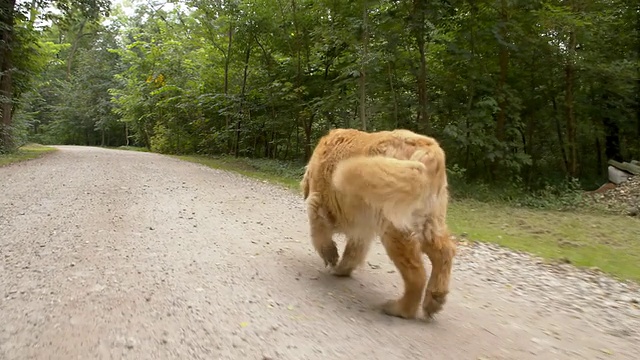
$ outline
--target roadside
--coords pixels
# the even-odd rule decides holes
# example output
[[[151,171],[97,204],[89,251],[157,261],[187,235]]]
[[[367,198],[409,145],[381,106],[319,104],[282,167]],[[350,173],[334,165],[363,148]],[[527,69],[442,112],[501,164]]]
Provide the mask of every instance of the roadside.
[[[38,144],[27,144],[21,147],[14,152],[9,153],[5,154],[0,154],[0,167],[19,162],[38,158],[56,150],[55,148]]]

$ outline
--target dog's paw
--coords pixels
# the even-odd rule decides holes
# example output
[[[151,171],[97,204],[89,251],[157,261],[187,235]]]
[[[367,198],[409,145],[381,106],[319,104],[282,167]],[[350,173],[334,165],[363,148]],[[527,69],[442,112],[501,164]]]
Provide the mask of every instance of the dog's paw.
[[[406,319],[412,319],[416,318],[417,314],[417,310],[407,306],[400,300],[388,300],[382,307],[382,312],[388,315]]]
[[[333,245],[324,247],[320,253],[321,258],[324,260],[325,266],[325,267],[329,266],[333,268],[337,265],[339,259],[339,255],[338,250],[334,242],[331,244]]]
[[[338,265],[339,266],[333,267],[330,271],[331,275],[338,277],[350,277],[353,270],[354,269],[346,269]]]
[[[425,317],[430,319],[434,317],[435,314],[441,311],[446,301],[447,293],[434,293],[430,291],[427,291],[424,299],[423,306],[423,310]]]

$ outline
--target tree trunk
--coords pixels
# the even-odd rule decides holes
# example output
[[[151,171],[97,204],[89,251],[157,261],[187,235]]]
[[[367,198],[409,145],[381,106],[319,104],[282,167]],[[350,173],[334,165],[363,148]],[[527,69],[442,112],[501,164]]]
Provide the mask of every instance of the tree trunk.
[[[425,2],[420,0],[414,0],[413,5],[413,13],[412,17],[414,20],[413,28],[420,59],[419,69],[417,77],[417,88],[418,102],[417,123],[416,125],[418,129],[423,128],[425,133],[429,133],[430,129],[429,117],[427,109],[427,95],[426,76],[427,72],[426,65],[426,46],[425,35],[426,31],[425,22]]]
[[[298,123],[297,121],[298,119],[296,118],[295,126],[296,136],[296,143],[295,154],[299,154],[300,146],[300,135]],[[309,160],[307,159],[305,158],[305,160]]]
[[[365,0],[363,2],[363,19],[362,40],[363,52],[361,56],[361,65],[359,82],[360,88],[360,117],[362,128],[362,130],[367,131],[366,103],[366,73],[365,66],[367,54],[368,37],[369,37],[367,25],[368,10],[367,5],[367,1]]]
[[[501,0],[501,6],[500,17],[501,17],[499,34],[503,43],[499,44],[499,62],[500,76],[498,86],[498,103],[499,109],[496,126],[496,139],[500,142],[504,142],[506,122],[506,94],[505,87],[507,79],[509,60],[509,55],[507,46],[505,44],[507,39],[506,26],[508,19],[506,0]]]
[[[27,27],[29,31],[33,30],[34,25],[38,14],[38,1],[40,0],[32,0],[29,12],[29,19]]]
[[[605,152],[607,159],[611,160],[622,161],[624,160],[621,153],[619,134],[619,128],[615,121],[607,117],[603,120],[605,128]]]
[[[563,138],[561,128],[560,121],[558,113],[557,104],[555,97],[552,97],[552,102],[554,110],[554,116],[556,128],[556,131],[558,139],[565,171],[569,172],[569,161],[566,152]]]
[[[469,91],[465,120],[466,137],[464,169],[469,169],[471,154],[471,138],[472,136],[470,126],[470,119],[474,102],[476,81],[474,80],[472,76],[467,76],[469,81],[468,85]],[[470,11],[471,15],[470,21],[471,20],[469,32],[470,32],[469,41],[469,45],[471,52],[471,58],[476,59],[476,36],[475,21],[477,14],[477,7],[475,3],[472,3]],[[467,74],[471,75],[472,70]],[[471,63],[469,67],[472,68]]]
[[[87,21],[87,19],[83,19],[81,23],[80,22],[80,27],[73,42],[72,47],[69,54],[67,59],[67,63],[66,80],[68,81],[70,80],[71,68],[73,59],[79,45],[80,39],[86,34],[83,34],[84,27]]]
[[[143,128],[143,132],[144,136],[143,138],[145,143],[145,147],[149,150],[151,150],[151,144],[150,139],[151,137],[149,133],[150,133],[149,126],[146,120]]]
[[[570,31],[569,36],[569,45],[568,43],[569,56],[566,63],[565,70],[565,107],[567,130],[568,160],[568,174],[572,177],[577,176],[578,169],[577,158],[577,141],[576,137],[577,129],[574,106],[574,86],[575,68],[573,63],[576,45],[576,36],[574,31]]]
[[[285,148],[285,160],[291,159],[290,158],[291,143],[292,131],[290,131],[288,135],[287,142]]]
[[[506,45],[507,37],[506,27],[508,19],[508,16],[506,0],[501,0],[499,32],[499,53],[498,57],[499,69],[499,76],[497,93],[498,107],[499,108],[496,121],[495,133],[495,137],[498,143],[498,149],[506,149],[505,143],[505,139],[507,95],[505,89],[507,78],[509,59],[508,49]],[[500,151],[498,156],[491,161],[490,168],[491,175],[495,180],[498,176],[499,162],[506,154]]]
[[[235,147],[234,151],[236,159],[239,155],[239,149],[240,133],[241,123],[245,113],[245,108],[244,110],[245,102],[245,98],[246,88],[248,69],[251,51],[251,43],[249,43],[246,50],[243,76],[243,80],[240,98],[240,117],[236,124],[236,128]]]
[[[470,88],[470,93],[467,105],[467,116],[465,117],[466,135],[465,140],[466,138],[465,159],[465,168],[468,169],[471,151],[471,138],[472,136],[470,126],[470,119],[471,109],[472,109],[475,96],[475,84],[471,81]]]
[[[394,67],[392,67],[392,63],[390,60],[388,63],[389,82],[390,86],[390,90],[392,94],[393,98],[393,113],[392,117],[393,119],[394,127],[397,128],[399,127],[398,100],[397,97],[398,97],[396,92],[394,88]]]
[[[617,122],[609,116],[609,111],[611,111],[613,107],[609,101],[609,95],[605,93],[601,98],[605,114],[602,121],[605,134],[605,154],[607,159],[610,160],[623,161],[620,144],[620,138],[619,134],[620,130]]]
[[[302,50],[301,35],[297,17],[297,8],[295,0],[291,0],[292,5],[293,21],[297,41],[296,42],[297,65],[296,84],[296,88],[299,88],[302,84],[303,76],[301,60],[302,62]],[[311,153],[311,132],[313,120],[313,112],[310,117],[306,114],[302,114],[299,110],[296,113],[296,125],[301,123],[304,131],[305,141],[303,148],[305,160],[309,160]]]
[[[125,122],[125,141],[127,148],[130,144],[129,135],[128,125],[129,124]]]
[[[640,138],[640,80],[639,78],[636,82],[636,110],[637,134],[637,138]],[[640,149],[635,149],[638,150],[640,153]]]
[[[11,130],[13,110],[13,82],[12,78],[13,66],[12,57],[14,22],[14,16],[15,0],[4,0],[0,6],[0,26],[2,24],[0,50],[0,109],[2,120],[0,124],[0,150],[10,150],[14,145]]]
[[[603,175],[603,171],[602,154],[601,144],[599,136],[596,136],[595,146],[595,150],[597,155],[597,172],[598,176],[602,176]]]
[[[536,126],[537,122],[536,120],[537,102],[531,98],[531,101],[528,105],[529,110],[527,111],[526,122],[526,140],[525,153],[531,157],[531,165],[523,168],[527,186],[531,186],[531,181],[535,172],[535,168],[537,163],[537,160],[540,155],[534,151],[534,135],[536,132]],[[537,72],[531,70],[529,79],[530,85],[530,93],[534,93],[536,88],[536,81]],[[529,69],[536,69],[536,64],[535,58],[532,58],[531,64],[529,65]]]
[[[312,126],[314,118],[315,117],[312,113],[308,120],[304,121],[305,139],[305,143],[304,150],[305,160],[308,161],[312,153],[311,134]]]
[[[233,31],[233,26],[230,22],[228,33],[228,41],[227,52],[225,53],[224,74],[224,86],[225,102],[228,101],[229,85],[229,73],[230,57],[230,53],[232,45]],[[230,128],[230,118],[228,114],[225,114],[225,132],[228,132]],[[228,153],[231,149],[231,139],[229,136],[227,143]]]

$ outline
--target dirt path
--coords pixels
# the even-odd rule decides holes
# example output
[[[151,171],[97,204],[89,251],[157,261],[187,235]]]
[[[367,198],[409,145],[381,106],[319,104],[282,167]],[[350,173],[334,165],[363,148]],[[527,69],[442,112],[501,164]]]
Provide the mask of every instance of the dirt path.
[[[330,277],[309,244],[305,211],[300,196],[274,186],[156,154],[62,146],[59,151],[44,158],[0,168],[0,359],[272,359],[634,359],[640,351],[638,289],[597,275],[539,265],[534,259],[488,246],[460,246],[449,303],[434,322],[401,320],[381,314],[377,305],[401,292],[401,280],[379,244],[372,250],[367,264],[348,279]]]

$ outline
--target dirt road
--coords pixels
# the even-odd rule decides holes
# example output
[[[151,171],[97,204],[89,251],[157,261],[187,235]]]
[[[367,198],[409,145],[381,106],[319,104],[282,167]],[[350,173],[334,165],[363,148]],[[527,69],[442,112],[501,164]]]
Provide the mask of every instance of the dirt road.
[[[289,190],[156,154],[76,147],[60,147],[60,151],[35,160],[0,168],[0,359],[391,359],[635,359],[640,352],[640,317],[638,288],[567,268],[546,267],[527,257],[486,245],[460,246],[449,300],[443,311],[433,322],[404,320],[383,315],[378,307],[384,300],[400,295],[402,283],[379,243],[372,249],[367,264],[347,280],[330,276],[309,243],[306,217],[301,197]]]

